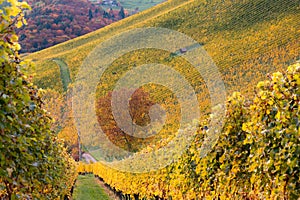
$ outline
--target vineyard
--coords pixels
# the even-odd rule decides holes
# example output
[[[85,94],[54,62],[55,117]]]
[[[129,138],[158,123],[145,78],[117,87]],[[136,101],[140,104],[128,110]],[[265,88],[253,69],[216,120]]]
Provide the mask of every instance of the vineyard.
[[[33,85],[26,68],[32,67],[32,63],[28,61],[22,61],[18,53],[20,46],[18,43],[18,37],[15,32],[15,28],[18,28],[27,21],[23,18],[22,10],[30,9],[27,3],[11,0],[9,5],[1,6],[0,40],[1,48],[0,50],[1,56],[0,60],[1,64],[1,111],[0,115],[1,121],[0,132],[1,134],[0,147],[1,154],[0,159],[0,199],[59,199],[68,198],[72,186],[77,176],[76,171],[76,163],[67,152],[61,141],[50,127],[53,122],[51,118],[43,108],[42,94],[37,87]]]
[[[114,189],[133,199],[152,199],[156,198],[169,199],[274,199],[297,199],[300,194],[300,184],[299,179],[300,175],[298,154],[300,150],[299,134],[300,129],[299,118],[299,105],[300,63],[289,67],[284,74],[278,72],[271,75],[270,79],[257,84],[255,98],[249,100],[237,92],[228,98],[225,124],[221,132],[220,137],[210,153],[204,159],[200,154],[200,147],[207,133],[204,128],[205,123],[201,124],[199,131],[195,133],[193,142],[190,147],[177,162],[161,170],[144,174],[138,174],[123,172],[110,168],[101,162],[93,164],[80,164],[78,172],[90,172],[100,177]]]
[[[123,32],[129,31],[135,28],[152,27],[160,27],[182,32],[201,44],[218,67],[228,95],[238,91],[249,97],[253,97],[255,84],[265,78],[266,74],[278,71],[283,72],[285,67],[296,62],[299,58],[299,2],[295,1],[286,3],[284,0],[267,3],[261,0],[237,2],[233,1],[220,1],[216,0],[211,2],[193,1],[169,1],[92,33],[27,56],[26,58],[33,59],[36,65],[34,80],[38,86],[45,89],[50,88],[62,93],[65,89],[60,78],[60,69],[52,60],[58,59],[64,62],[69,68],[71,81],[75,81],[78,72],[85,59],[97,45]],[[143,87],[144,94],[150,94],[149,104],[158,103],[171,112],[167,113],[169,117],[168,126],[157,136],[148,141],[130,137],[124,137],[124,133],[118,128],[112,117],[109,101],[111,100],[110,92],[114,88],[114,84],[128,71],[132,70],[136,66],[152,63],[158,63],[170,66],[188,79],[195,90],[202,112],[206,113],[210,112],[209,103],[210,99],[208,90],[204,82],[205,77],[193,76],[198,73],[194,69],[182,56],[173,57],[168,51],[148,49],[142,49],[122,55],[114,61],[101,78],[101,83],[97,87],[97,111],[98,121],[113,143],[132,152],[138,151],[167,137],[171,138],[175,135],[169,137],[170,133],[175,133],[178,128],[176,124],[179,118],[179,106],[174,106],[172,95],[168,89],[150,85]],[[60,130],[65,130],[64,135],[75,130],[74,123],[70,117],[67,124],[62,124]],[[82,130],[86,130],[94,124],[89,123],[90,119],[86,119],[81,125]],[[83,142],[91,145],[87,147],[93,149],[96,144],[91,140]],[[54,113],[59,110],[59,106],[49,106],[54,108]],[[83,131],[83,138],[91,133]],[[99,152],[95,151],[94,156],[99,159]],[[169,38],[165,37],[164,42],[170,43]],[[106,159],[115,159],[108,154]],[[72,111],[68,111],[68,116],[72,116]],[[155,148],[159,148],[162,144],[158,143]],[[72,91],[72,83],[69,90]],[[88,108],[88,104],[82,106]],[[265,14],[272,11],[270,15]],[[76,146],[74,142],[71,146]]]
[[[51,63],[51,59],[55,58],[59,58],[65,61],[70,68],[71,78],[75,78],[78,70],[84,59],[98,44],[117,34],[134,28],[147,27],[161,27],[168,28],[182,32],[190,36],[198,42],[203,44],[206,50],[220,68],[225,83],[230,92],[236,91],[253,90],[252,85],[263,79],[266,73],[282,70],[282,67],[295,62],[299,57],[298,53],[299,49],[298,41],[299,35],[298,13],[299,2],[295,1],[285,5],[285,1],[273,1],[276,2],[265,6],[263,2],[256,0],[255,3],[225,1],[227,2],[222,4],[222,1],[211,1],[211,3],[203,3],[196,1],[169,1],[149,10],[145,11],[92,33],[84,36],[31,55],[27,58],[32,58],[36,64],[36,73],[35,80],[38,85],[43,88],[54,88],[62,91],[62,87],[58,85],[60,83],[59,76],[59,68],[55,67],[55,63]],[[263,9],[270,9],[274,14],[268,17],[258,16],[251,23],[243,20],[239,21],[237,18],[248,18],[246,14],[251,16],[251,11],[262,15],[265,13]],[[235,18],[231,11],[239,12],[242,8],[248,12],[243,16],[238,16]],[[135,64],[125,57],[124,62],[130,65]],[[158,55],[148,55],[149,59],[153,59]],[[260,18],[265,20],[258,21]],[[281,15],[278,13],[285,13]]]
[[[0,199],[67,199],[78,174],[92,173],[123,199],[293,199],[298,199],[300,195],[300,124],[299,120],[300,92],[300,44],[300,1],[272,0],[170,0],[154,7],[95,31],[60,44],[22,57],[18,53],[20,47],[15,30],[26,23],[21,10],[31,9],[26,3],[9,0],[11,6],[2,11],[0,20],[2,79],[1,91],[0,194]],[[207,70],[204,77],[187,58],[197,48],[201,48],[212,61],[211,67],[217,66],[220,76],[210,77],[211,68],[200,67]],[[180,39],[177,34],[156,35],[145,39],[143,30],[150,31],[154,28],[175,31],[190,37],[196,42],[170,51],[155,47],[166,44],[175,45]],[[125,52],[120,56],[105,45],[117,45],[119,39],[135,30],[146,40],[151,41],[151,47],[124,51],[139,43],[140,37],[131,38],[117,47]],[[166,85],[149,82],[133,91],[138,78],[151,76],[168,81]],[[176,76],[172,77],[154,70],[149,74],[139,71],[151,71],[153,62],[169,67]],[[169,86],[182,81],[177,76],[183,77],[191,86],[178,88],[184,97],[183,102]],[[98,161],[94,163],[74,162],[80,160],[80,151],[88,151]],[[118,101],[117,108],[113,107],[114,95],[118,97],[128,96],[128,114],[121,109],[122,100]],[[130,118],[132,122],[120,128],[114,111],[119,112],[121,119]],[[152,135],[143,139],[143,129],[134,132],[137,126],[150,127]],[[96,47],[106,49],[97,59],[90,59]],[[212,107],[211,102],[221,101],[225,92],[227,96],[225,104]],[[192,97],[194,93],[201,115],[197,116]],[[129,87],[117,87],[118,81],[124,77]],[[92,175],[82,176],[77,180],[93,182]],[[218,90],[219,78],[224,84],[225,91]],[[181,123],[187,112],[191,123]],[[211,94],[211,86],[207,85],[207,80],[212,82],[215,96]],[[107,57],[112,60],[107,67],[103,64]],[[89,90],[97,78],[93,95]],[[179,143],[189,137],[188,144]],[[180,156],[176,155],[176,149],[182,150]],[[153,130],[155,126],[162,127],[159,131]],[[99,71],[103,71],[100,78],[96,76]],[[95,113],[88,114],[91,106]],[[102,138],[108,138],[109,142],[105,143]],[[221,129],[215,128],[222,123]],[[218,113],[224,113],[221,119]],[[113,146],[122,150],[116,151]],[[163,156],[159,157],[162,148]],[[153,120],[152,116],[160,116]],[[158,35],[158,40],[152,40]],[[80,91],[82,96],[76,96]],[[185,114],[183,108],[188,108]],[[133,134],[126,134],[132,130]]]

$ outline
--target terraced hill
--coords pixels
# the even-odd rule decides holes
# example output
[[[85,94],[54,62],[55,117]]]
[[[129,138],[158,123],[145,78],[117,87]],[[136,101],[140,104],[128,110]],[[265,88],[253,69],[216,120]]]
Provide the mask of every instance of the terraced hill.
[[[64,91],[59,77],[59,68],[52,60],[56,58],[64,60],[70,69],[71,75],[71,79],[74,80],[78,69],[84,59],[93,49],[97,45],[111,37],[124,31],[140,27],[162,27],[167,28],[181,32],[191,37],[201,43],[216,63],[223,75],[223,79],[227,87],[228,92],[237,91],[235,90],[244,91],[252,90],[252,85],[262,79],[268,73],[275,71],[282,70],[281,67],[294,62],[299,58],[299,8],[299,1],[272,0],[272,1],[261,0],[229,1],[214,0],[208,1],[201,1],[171,0],[148,10],[84,36],[69,41],[30,55],[27,58],[33,59],[36,64],[36,72],[35,81],[40,87],[47,88],[53,88],[60,91]]]

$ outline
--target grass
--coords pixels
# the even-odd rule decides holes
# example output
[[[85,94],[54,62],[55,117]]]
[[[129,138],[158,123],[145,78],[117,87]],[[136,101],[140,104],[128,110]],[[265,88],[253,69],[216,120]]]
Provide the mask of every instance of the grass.
[[[165,1],[163,0],[121,0],[120,2],[122,7],[123,7],[130,12],[129,13],[133,12],[137,7],[139,12],[146,10],[163,2]],[[121,8],[116,6],[102,5],[102,9],[103,8],[106,10],[111,8],[114,10],[120,10]]]
[[[60,69],[61,80],[63,85],[64,91],[66,92],[68,88],[68,85],[73,81],[71,81],[69,69],[67,65],[63,60],[57,59],[53,59],[54,62],[58,65],[59,65]]]
[[[103,188],[100,187],[96,181],[95,177],[93,175],[89,174],[87,175],[79,175],[77,180],[73,195],[73,199],[76,200],[110,200],[110,199],[106,193],[104,192]]]
[[[137,7],[139,12],[142,11],[146,10],[150,8],[163,2],[165,0],[121,0],[120,2],[122,7],[123,7],[130,12],[134,11]],[[115,6],[103,5],[102,4],[102,8],[104,8],[106,10],[112,8],[114,10],[120,10],[120,7]]]
[[[120,2],[123,7],[130,10],[134,10],[137,6],[141,12],[142,11],[154,6],[162,2],[162,0],[121,0]]]

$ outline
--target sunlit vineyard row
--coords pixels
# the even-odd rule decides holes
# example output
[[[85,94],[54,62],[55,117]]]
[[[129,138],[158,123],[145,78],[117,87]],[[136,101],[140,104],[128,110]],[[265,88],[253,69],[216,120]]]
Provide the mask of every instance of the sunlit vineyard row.
[[[248,99],[236,91],[228,100],[226,116],[224,126],[219,134],[219,140],[209,153],[204,157],[200,155],[200,148],[209,132],[204,127],[210,121],[209,117],[200,123],[199,131],[195,133],[193,141],[190,146],[178,161],[161,170],[147,173],[135,173],[123,172],[107,166],[101,162],[90,164],[80,164],[77,172],[90,172],[100,177],[112,188],[134,199],[155,199],[159,198],[166,199],[297,199],[300,194],[300,172],[298,155],[300,150],[299,136],[300,132],[299,120],[300,92],[299,88],[300,82],[300,64],[294,64],[284,73],[277,72],[273,74],[265,81],[258,83],[255,90],[256,94],[253,99]],[[151,164],[145,162],[145,166]],[[153,162],[158,161],[153,158]],[[135,161],[132,165],[136,165]]]

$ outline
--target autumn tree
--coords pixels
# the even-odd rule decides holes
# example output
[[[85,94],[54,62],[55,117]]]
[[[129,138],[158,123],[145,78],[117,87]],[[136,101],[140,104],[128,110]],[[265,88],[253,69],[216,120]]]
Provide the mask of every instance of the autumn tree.
[[[115,120],[112,110],[111,102],[112,100],[112,92],[110,92],[105,96],[98,98],[97,103],[97,113],[98,121],[103,131],[114,144],[129,151],[134,152],[139,150],[144,147],[147,141],[140,138],[136,138],[126,133],[120,128]],[[150,123],[149,111],[151,107],[154,103],[151,99],[149,94],[142,89],[138,89],[133,93],[129,102],[129,111],[131,118],[132,123],[140,126],[144,126]],[[118,95],[122,95],[125,93],[130,93],[131,89],[121,89],[123,90],[115,91]],[[131,129],[131,127],[126,127],[127,131]],[[117,111],[122,115],[122,110]]]

